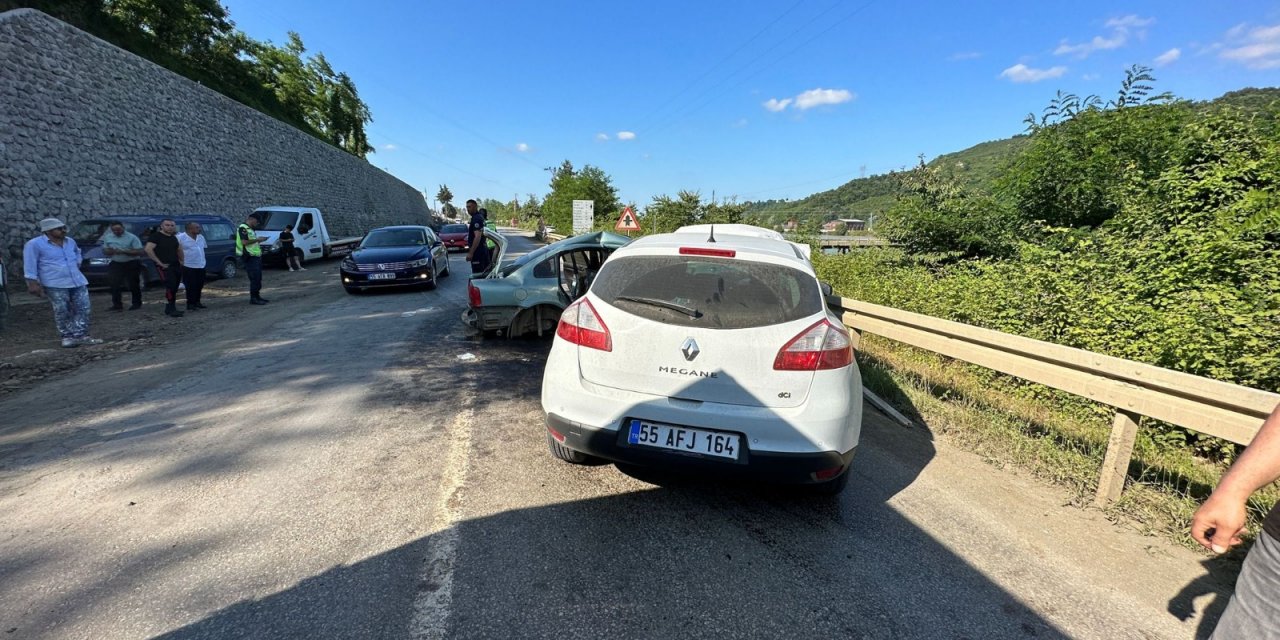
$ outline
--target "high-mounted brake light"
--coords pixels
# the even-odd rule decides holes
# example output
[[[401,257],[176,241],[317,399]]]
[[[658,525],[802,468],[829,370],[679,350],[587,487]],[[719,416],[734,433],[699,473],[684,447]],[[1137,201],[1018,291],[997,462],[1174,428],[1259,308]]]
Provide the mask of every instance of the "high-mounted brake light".
[[[570,343],[589,348],[610,352],[612,351],[612,345],[610,332],[594,308],[586,298],[581,298],[565,309],[561,316],[557,329],[557,335]]]
[[[774,370],[812,371],[841,368],[852,364],[853,358],[852,343],[846,330],[824,319],[803,331],[784,346],[777,354],[774,364]]]
[[[718,249],[694,247],[682,247],[678,250],[680,255],[693,255],[715,257],[721,257],[732,258],[736,256],[736,251],[729,249]]]
[[[468,281],[468,292],[469,306],[473,308],[477,308],[481,306],[482,299],[479,289],[475,287],[474,283]]]

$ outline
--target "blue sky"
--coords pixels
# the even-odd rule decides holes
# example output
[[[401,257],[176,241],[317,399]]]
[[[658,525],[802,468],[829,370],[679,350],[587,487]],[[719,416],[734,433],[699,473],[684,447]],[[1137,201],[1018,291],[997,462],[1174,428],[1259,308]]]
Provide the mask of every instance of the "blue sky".
[[[1247,86],[1280,86],[1280,3],[1265,1],[907,3],[845,0],[578,2],[424,2],[368,0],[359,7],[335,0],[223,0],[237,26],[255,39],[283,42],[289,30],[298,31],[311,52],[322,51],[335,68],[350,73],[375,116],[367,131],[377,150],[370,161],[434,197],[438,184],[449,184],[456,198],[546,195],[550,167],[564,161],[596,165],[610,174],[624,201],[647,205],[655,195],[691,190],[720,199],[800,198],[860,177],[913,165],[920,153],[927,158],[1018,133],[1027,112],[1040,112],[1057,90],[1113,97],[1129,64],[1154,66],[1158,90],[1199,101]]]

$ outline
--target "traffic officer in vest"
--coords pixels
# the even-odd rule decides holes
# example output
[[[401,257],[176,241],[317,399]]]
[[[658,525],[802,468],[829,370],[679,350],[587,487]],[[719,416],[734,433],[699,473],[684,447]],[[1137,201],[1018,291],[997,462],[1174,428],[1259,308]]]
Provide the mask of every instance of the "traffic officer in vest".
[[[259,305],[264,305],[270,302],[260,296],[262,276],[262,250],[260,243],[262,239],[256,236],[255,229],[262,223],[256,215],[251,215],[237,228],[236,241],[236,254],[242,258],[245,271],[249,279],[250,295],[250,304]]]

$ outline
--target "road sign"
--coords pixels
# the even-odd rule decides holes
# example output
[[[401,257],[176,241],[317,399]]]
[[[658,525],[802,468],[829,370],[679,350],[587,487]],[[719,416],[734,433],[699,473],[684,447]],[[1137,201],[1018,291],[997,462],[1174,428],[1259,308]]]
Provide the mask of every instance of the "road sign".
[[[638,232],[642,230],[632,209],[628,206],[623,211],[615,225],[615,230],[629,232],[633,231]]]
[[[594,222],[594,200],[574,200],[572,209],[573,213],[573,232],[576,234],[587,233],[592,230]]]

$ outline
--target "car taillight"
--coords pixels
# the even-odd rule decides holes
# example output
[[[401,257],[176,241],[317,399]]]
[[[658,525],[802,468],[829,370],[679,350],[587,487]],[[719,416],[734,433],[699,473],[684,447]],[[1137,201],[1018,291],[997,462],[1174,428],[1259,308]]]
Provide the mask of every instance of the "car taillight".
[[[568,342],[585,347],[611,352],[612,348],[611,335],[606,325],[586,298],[581,298],[565,309],[560,318],[557,330],[557,335]]]
[[[850,365],[853,360],[851,341],[846,330],[826,320],[822,320],[799,334],[778,352],[774,364],[774,370],[812,371],[839,368]]]
[[[468,291],[469,307],[476,308],[481,306],[481,293],[474,285],[474,283],[470,282],[468,284]]]

